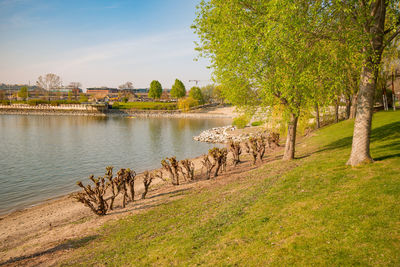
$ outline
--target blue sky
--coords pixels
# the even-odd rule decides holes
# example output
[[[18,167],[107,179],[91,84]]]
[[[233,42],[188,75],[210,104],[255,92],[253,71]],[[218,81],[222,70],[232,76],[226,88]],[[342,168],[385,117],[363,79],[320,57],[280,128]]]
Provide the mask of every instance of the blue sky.
[[[100,0],[64,0],[0,0],[0,83],[29,83],[34,84],[39,76],[48,73],[55,73],[61,77],[65,85],[74,81],[82,82],[84,88],[96,86],[107,86],[114,87],[131,80],[136,88],[148,87],[151,81],[155,79],[160,81],[164,88],[170,88],[176,78],[181,79],[188,88],[195,84],[189,83],[190,79],[203,80],[201,86],[210,83],[210,70],[205,67],[210,63],[204,59],[193,61],[197,54],[194,50],[196,37],[190,28],[195,16],[196,6],[200,0],[129,0],[112,1]]]

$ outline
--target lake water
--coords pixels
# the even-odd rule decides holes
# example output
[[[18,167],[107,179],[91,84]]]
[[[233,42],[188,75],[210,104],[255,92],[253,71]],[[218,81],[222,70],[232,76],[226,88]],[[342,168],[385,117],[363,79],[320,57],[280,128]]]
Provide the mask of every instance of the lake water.
[[[160,167],[160,162],[162,158],[175,155],[179,159],[197,156],[208,151],[213,145],[194,141],[192,137],[209,128],[227,125],[231,123],[231,119],[141,118],[106,117],[62,116],[40,116],[0,115],[0,214],[7,213],[16,209],[23,208],[47,199],[63,195],[79,189],[76,185],[76,181],[81,180],[87,183],[89,174],[103,175],[106,166],[110,165],[114,166],[114,170],[121,168],[131,168],[137,172]]]

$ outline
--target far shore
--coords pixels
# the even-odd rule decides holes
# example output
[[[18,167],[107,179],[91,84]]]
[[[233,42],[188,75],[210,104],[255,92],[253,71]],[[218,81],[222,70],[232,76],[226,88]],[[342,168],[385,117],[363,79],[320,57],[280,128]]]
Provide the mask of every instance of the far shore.
[[[32,107],[33,108],[20,108],[17,106],[2,106],[0,109],[0,115],[28,115],[45,116],[49,115],[54,116],[87,116],[110,117],[158,117],[181,118],[233,118],[236,114],[234,107],[228,106],[213,106],[191,110],[192,111],[185,112],[178,110],[128,110],[110,109],[103,112],[91,110],[75,109],[64,109],[52,108],[50,107],[45,109]]]

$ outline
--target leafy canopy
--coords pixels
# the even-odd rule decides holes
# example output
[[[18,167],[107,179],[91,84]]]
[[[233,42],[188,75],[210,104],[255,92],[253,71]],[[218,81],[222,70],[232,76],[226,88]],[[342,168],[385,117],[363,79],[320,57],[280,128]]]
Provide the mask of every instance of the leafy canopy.
[[[204,104],[204,99],[201,89],[198,87],[195,86],[191,88],[189,92],[189,97],[191,97],[196,100],[197,100],[200,105]]]
[[[338,48],[341,39],[336,36],[329,38],[320,33],[331,32],[335,29],[329,3],[325,1],[308,1],[275,0],[265,1],[241,0],[211,0],[201,2],[193,28],[200,38],[198,48],[200,55],[210,58],[215,80],[223,85],[221,94],[236,106],[267,106],[284,105],[284,112],[299,116],[302,109],[308,109],[314,106],[316,99],[330,98],[334,88],[339,88],[343,81],[345,70],[340,64],[340,60],[346,56],[344,52],[351,53],[356,49],[352,47],[342,52],[343,45]]]
[[[155,80],[153,80],[150,85],[149,93],[149,97],[157,99],[161,97],[162,93],[162,87],[159,81]]]
[[[174,84],[171,89],[171,91],[170,93],[173,98],[181,98],[185,96],[186,94],[186,90],[184,85],[180,80],[176,79]]]

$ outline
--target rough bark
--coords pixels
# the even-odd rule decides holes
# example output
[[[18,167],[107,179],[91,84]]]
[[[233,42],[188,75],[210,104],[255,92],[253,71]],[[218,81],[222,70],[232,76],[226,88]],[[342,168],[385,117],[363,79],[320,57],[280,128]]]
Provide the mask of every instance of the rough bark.
[[[371,163],[373,161],[370,155],[370,135],[373,110],[374,94],[376,89],[377,73],[377,67],[380,62],[383,45],[384,27],[387,2],[378,0],[372,4],[375,11],[372,23],[372,25],[366,25],[365,30],[371,33],[372,48],[366,47],[363,49],[367,56],[361,72],[359,95],[357,105],[357,111],[354,128],[353,136],[352,149],[350,157],[347,163],[348,165],[355,166],[364,163]]]
[[[353,95],[351,101],[351,105],[350,118],[353,119],[356,117],[357,109],[358,95],[358,91],[357,93]]]
[[[349,94],[346,98],[346,109],[345,118],[347,121],[350,117],[351,113],[351,97]]]
[[[339,99],[336,99],[335,104],[335,123],[338,123],[339,121]]]
[[[316,128],[319,129],[320,127],[320,120],[319,107],[318,103],[315,104],[316,120]]]
[[[298,117],[296,114],[292,113],[290,115],[290,119],[288,123],[287,136],[284,153],[283,160],[290,160],[294,159],[295,152],[296,132],[297,127]]]
[[[392,102],[393,110],[396,111],[396,96],[394,84],[394,74],[392,70],[391,84],[392,86]]]

